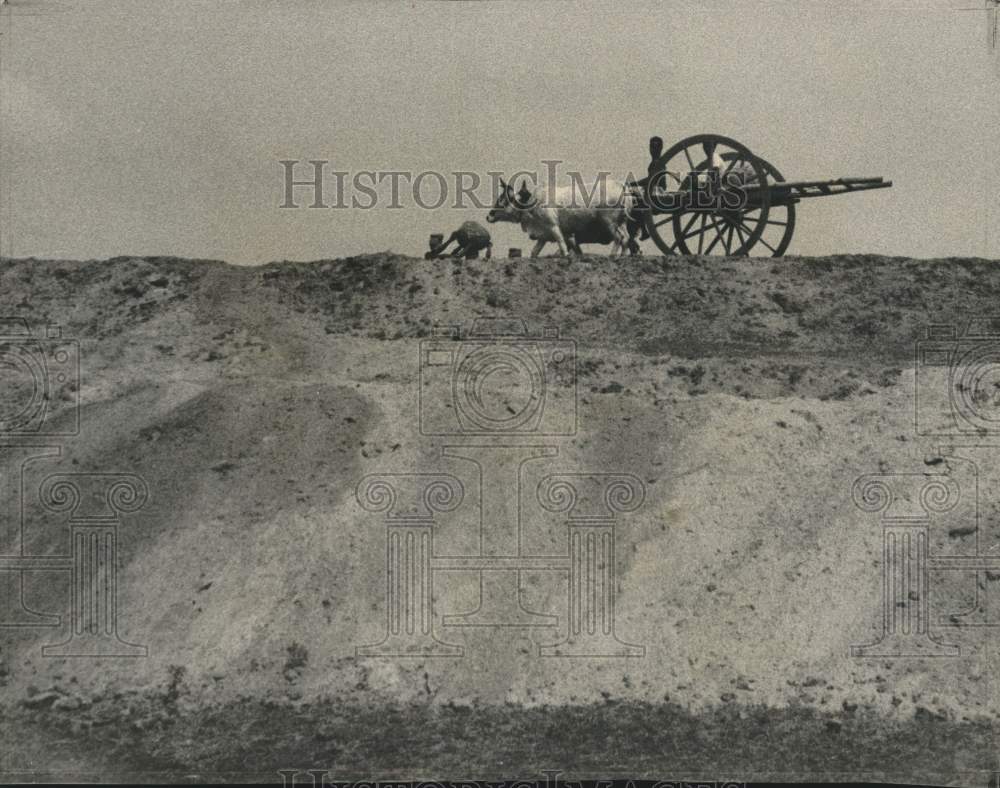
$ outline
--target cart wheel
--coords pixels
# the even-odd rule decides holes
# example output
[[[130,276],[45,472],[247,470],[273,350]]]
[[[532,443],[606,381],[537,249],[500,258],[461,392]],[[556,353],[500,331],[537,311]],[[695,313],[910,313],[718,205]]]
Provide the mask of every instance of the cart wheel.
[[[656,162],[655,173],[647,186],[647,199],[651,206],[645,218],[647,232],[664,254],[745,256],[754,246],[766,230],[771,196],[763,163],[743,145],[732,139],[712,134],[704,134],[685,139],[667,150]],[[721,158],[717,194],[712,196],[708,182],[709,162],[715,157]],[[707,198],[703,208],[697,205],[697,197]]]
[[[795,205],[793,201],[782,200],[777,203],[772,195],[764,230],[751,251],[751,256],[763,256],[780,257],[784,255],[793,237],[795,225]],[[766,160],[759,159],[769,183],[783,182],[785,179],[775,166]],[[756,208],[747,212],[747,223],[753,226],[757,217]]]

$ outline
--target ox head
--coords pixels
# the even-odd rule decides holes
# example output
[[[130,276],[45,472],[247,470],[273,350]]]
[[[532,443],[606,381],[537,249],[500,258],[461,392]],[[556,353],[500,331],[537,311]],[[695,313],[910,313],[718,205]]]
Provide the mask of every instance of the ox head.
[[[491,223],[498,222],[510,222],[519,223],[524,212],[534,207],[535,199],[522,180],[519,190],[515,192],[513,186],[499,179],[500,191],[493,207],[487,215],[487,221]]]

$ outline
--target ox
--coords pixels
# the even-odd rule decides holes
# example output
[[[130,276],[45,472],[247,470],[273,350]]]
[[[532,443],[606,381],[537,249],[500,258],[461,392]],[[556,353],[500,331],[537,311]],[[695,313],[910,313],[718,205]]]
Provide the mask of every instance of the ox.
[[[634,254],[638,248],[634,237],[639,228],[633,217],[637,201],[622,185],[610,180],[603,181],[591,196],[588,204],[584,205],[581,196],[574,187],[557,187],[551,197],[544,188],[532,194],[522,182],[520,190],[516,193],[511,185],[500,180],[501,191],[494,206],[487,215],[487,222],[509,222],[518,224],[536,242],[530,255],[537,258],[547,242],[557,243],[560,254],[565,256],[569,252],[581,253],[579,243],[612,243],[611,256],[619,256],[627,247]]]

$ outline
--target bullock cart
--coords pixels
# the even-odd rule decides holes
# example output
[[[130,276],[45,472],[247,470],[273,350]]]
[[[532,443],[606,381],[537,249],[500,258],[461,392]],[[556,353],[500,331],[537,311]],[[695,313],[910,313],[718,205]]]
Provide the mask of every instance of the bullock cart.
[[[892,187],[892,182],[879,177],[842,178],[818,181],[787,181],[775,166],[735,140],[715,134],[701,134],[684,139],[663,152],[657,137],[650,141],[651,160],[648,177],[630,185],[641,207],[635,216],[663,254],[736,256],[751,255],[781,257],[788,248],[794,234],[797,204],[804,199]]]

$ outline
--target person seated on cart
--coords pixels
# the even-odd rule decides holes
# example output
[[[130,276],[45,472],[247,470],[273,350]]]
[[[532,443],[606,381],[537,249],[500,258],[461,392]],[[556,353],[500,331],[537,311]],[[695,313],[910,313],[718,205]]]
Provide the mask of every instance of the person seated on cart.
[[[649,141],[650,162],[647,168],[647,177],[636,181],[632,181],[625,185],[637,187],[645,193],[650,186],[659,190],[665,188],[661,178],[656,177],[665,173],[665,162],[659,162],[663,149],[663,140],[658,136],[652,136]],[[635,209],[627,222],[630,239],[630,252],[634,247],[637,232],[641,241],[649,238],[645,225],[644,218],[649,206]]]

